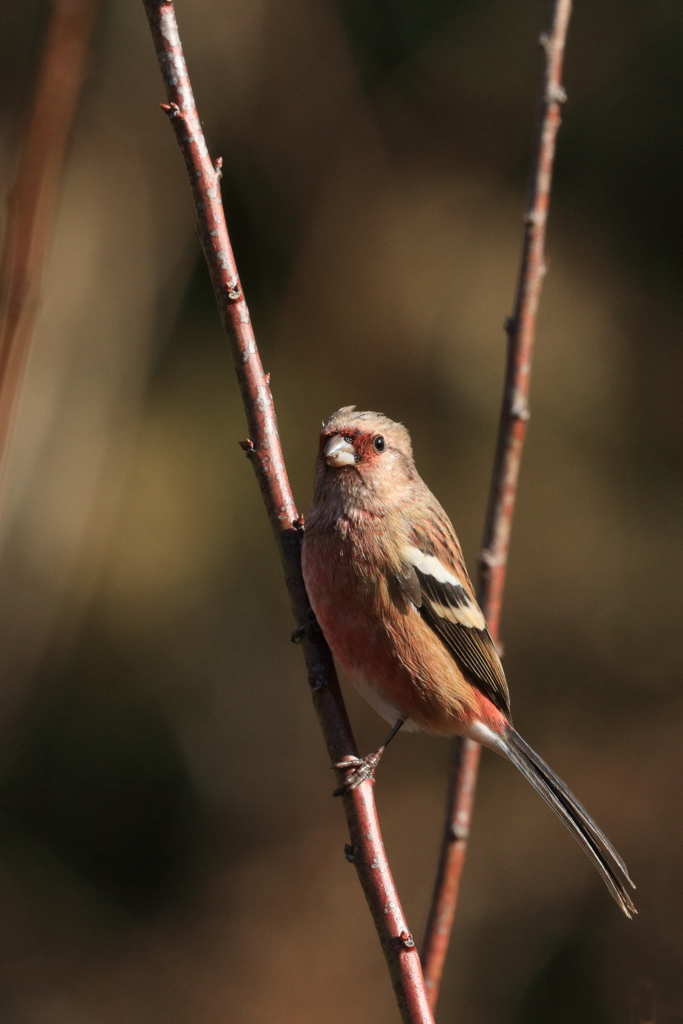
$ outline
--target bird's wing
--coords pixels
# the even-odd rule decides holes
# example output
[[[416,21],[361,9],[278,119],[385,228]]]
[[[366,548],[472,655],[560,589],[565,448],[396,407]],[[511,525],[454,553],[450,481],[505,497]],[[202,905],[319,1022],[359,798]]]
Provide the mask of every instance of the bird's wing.
[[[437,634],[475,686],[498,708],[509,717],[510,713],[509,692],[501,663],[481,610],[476,602],[457,539],[445,513],[439,506],[437,527],[431,535],[411,524],[407,541],[402,550],[403,564],[396,578],[404,593],[419,610],[424,620]]]

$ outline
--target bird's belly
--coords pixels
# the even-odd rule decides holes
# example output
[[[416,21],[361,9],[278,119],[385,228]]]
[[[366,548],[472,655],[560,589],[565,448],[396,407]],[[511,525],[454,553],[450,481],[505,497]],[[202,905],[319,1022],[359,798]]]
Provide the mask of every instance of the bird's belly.
[[[305,544],[303,564],[305,581],[313,609],[334,656],[352,682],[381,717],[393,725],[399,716],[411,722],[411,727],[445,735],[452,735],[465,730],[474,710],[470,696],[472,689],[443,645],[411,604],[399,609],[392,600],[385,578],[379,574],[357,573],[352,560],[332,558],[330,551],[316,552]]]
[[[381,717],[391,724],[406,714],[400,700],[400,676],[404,674],[395,657],[394,647],[375,606],[376,586],[360,578],[353,569],[351,559],[333,559],[327,551],[323,557],[308,557],[304,547],[303,569],[309,598],[319,624],[336,660],[362,695]],[[411,685],[406,678],[404,685]]]
[[[388,723],[393,726],[399,718],[404,717],[402,712],[386,697],[373,681],[371,681],[361,672],[348,671],[349,679],[364,698],[377,713]],[[404,719],[403,731],[419,731],[419,726],[411,719]]]
[[[324,604],[316,609],[316,615],[337,662],[360,693],[383,719],[392,725],[401,717],[406,719],[405,729],[409,731],[420,728],[410,718],[411,696],[414,684],[411,673],[401,664],[391,640],[382,629],[378,628],[371,615],[363,615],[362,607],[356,606],[352,613],[343,613]]]

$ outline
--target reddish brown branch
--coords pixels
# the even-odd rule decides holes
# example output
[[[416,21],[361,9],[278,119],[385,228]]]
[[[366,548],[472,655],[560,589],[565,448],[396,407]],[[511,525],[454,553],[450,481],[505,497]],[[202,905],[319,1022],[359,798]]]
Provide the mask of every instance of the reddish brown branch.
[[[47,31],[33,104],[13,186],[8,197],[8,212],[0,266],[0,466],[4,459],[39,304],[40,290],[57,208],[67,147],[85,69],[89,41],[95,18],[98,0],[56,0]]]
[[[446,801],[446,818],[432,900],[426,926],[422,957],[425,982],[430,1003],[434,1009],[437,999],[456,908],[461,875],[465,859],[480,751],[480,745],[457,736],[451,741],[449,770]]]
[[[545,70],[533,151],[521,263],[513,316],[507,321],[508,347],[503,400],[480,565],[479,599],[494,641],[498,639],[508,552],[523,447],[529,415],[528,399],[537,310],[546,267],[544,248],[556,138],[561,119],[560,110],[566,97],[561,82],[565,41],[571,10],[571,0],[554,0],[549,32],[540,38],[545,54]],[[454,740],[453,744],[451,778],[440,860],[422,953],[424,972],[431,1005],[436,1003],[458,897],[461,874],[465,857],[480,749],[472,740]]]
[[[250,436],[243,446],[254,468],[279,548],[295,620],[302,628],[312,617],[300,570],[300,520],[292,495],[283,458],[270,388],[263,369],[230,243],[220,193],[220,167],[212,163],[202,131],[180,42],[173,4],[167,0],[144,0],[169,103],[165,106],[183,155],[195,202],[197,229],[207,262],[223,324],[229,338]],[[371,781],[342,796],[351,838],[345,855],[356,867],[386,958],[403,1021],[413,1024],[430,1024],[433,1020],[425,991],[419,957],[403,914],[384,851],[375,806]],[[320,633],[305,636],[303,646],[309,682],[331,762],[358,755],[329,649]]]

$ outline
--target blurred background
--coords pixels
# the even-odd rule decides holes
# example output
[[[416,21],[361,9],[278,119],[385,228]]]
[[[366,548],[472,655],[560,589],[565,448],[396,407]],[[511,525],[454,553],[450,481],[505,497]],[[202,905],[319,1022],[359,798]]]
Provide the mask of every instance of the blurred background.
[[[344,858],[345,828],[297,648],[278,559],[251,469],[238,446],[247,428],[194,230],[192,203],[175,139],[158,105],[165,98],[140,0],[101,3],[71,143],[35,335],[0,504],[0,1018],[4,1024],[330,1024],[397,1021],[392,991],[355,872]],[[623,919],[592,867],[548,809],[509,765],[485,753],[458,916],[437,1019],[482,1024],[672,1024],[683,1020],[682,570],[683,316],[683,10],[674,0],[577,2],[569,33],[561,130],[531,400],[532,413],[513,536],[502,634],[516,726],[572,787],[623,854],[638,885],[636,922]],[[344,403],[380,410],[410,427],[421,473],[453,517],[473,572],[482,533],[504,366],[504,332],[516,282],[529,147],[549,0],[177,0],[180,28],[210,149],[224,159],[223,191],[236,253],[274,395],[296,500],[307,509],[320,421]],[[386,844],[411,928],[421,935],[435,866],[444,798],[447,743],[405,734],[382,760],[376,791]],[[0,176],[8,192],[24,135],[50,10],[45,0],[0,7]],[[347,699],[362,751],[376,748],[385,725],[350,691]]]

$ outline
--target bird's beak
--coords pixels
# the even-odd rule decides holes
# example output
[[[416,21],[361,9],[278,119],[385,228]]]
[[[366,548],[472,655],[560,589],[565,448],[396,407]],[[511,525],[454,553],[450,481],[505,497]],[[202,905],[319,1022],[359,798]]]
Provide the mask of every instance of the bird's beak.
[[[341,436],[334,436],[327,444],[324,451],[325,459],[328,465],[334,468],[338,468],[344,466],[355,465],[355,451],[352,445]]]

